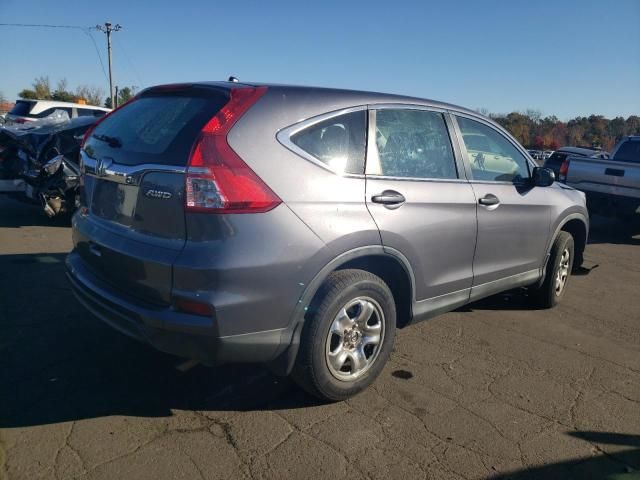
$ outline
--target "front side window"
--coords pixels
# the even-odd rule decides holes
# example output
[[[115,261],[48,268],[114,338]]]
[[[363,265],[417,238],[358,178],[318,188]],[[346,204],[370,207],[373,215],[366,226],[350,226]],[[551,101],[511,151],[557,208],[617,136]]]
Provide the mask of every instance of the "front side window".
[[[362,174],[364,170],[364,162],[366,143],[366,109],[333,117],[315,124],[291,136],[291,141],[300,148],[338,173]]]
[[[452,147],[445,121],[441,113],[421,110],[403,109],[381,109],[376,111],[376,120],[375,139],[377,152],[368,159],[367,174],[396,177],[434,179],[458,179]]]
[[[524,155],[509,141],[501,134],[492,128],[482,123],[462,117],[456,117],[465,144],[473,176],[476,180],[512,182],[517,183],[529,178],[528,164]]]

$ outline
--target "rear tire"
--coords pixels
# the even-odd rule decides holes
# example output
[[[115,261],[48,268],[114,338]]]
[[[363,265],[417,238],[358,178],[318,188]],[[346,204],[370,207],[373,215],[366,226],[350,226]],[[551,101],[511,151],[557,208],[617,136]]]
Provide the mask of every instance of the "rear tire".
[[[377,276],[363,270],[350,269],[333,272],[321,287],[311,307],[309,316],[305,321],[300,340],[300,347],[292,375],[295,382],[308,393],[326,401],[341,401],[357,394],[374,382],[386,364],[394,344],[396,320],[396,312],[394,298],[388,286]]]
[[[564,231],[560,231],[553,243],[547,266],[544,280],[541,286],[532,292],[532,298],[535,304],[541,308],[551,308],[558,304],[564,295],[568,281],[572,270],[574,259],[574,240],[570,233]]]

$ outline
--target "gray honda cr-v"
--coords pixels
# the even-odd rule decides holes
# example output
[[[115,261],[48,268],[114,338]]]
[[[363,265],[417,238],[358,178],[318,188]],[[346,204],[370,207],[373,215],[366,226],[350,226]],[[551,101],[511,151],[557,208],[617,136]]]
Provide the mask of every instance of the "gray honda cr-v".
[[[274,85],[215,82],[151,87],[103,119],[85,138],[81,154],[83,185],[80,207],[73,219],[74,249],[67,258],[68,275],[77,298],[98,317],[119,330],[167,352],[213,364],[228,362],[266,362],[276,373],[289,374],[307,391],[326,400],[342,400],[364,389],[380,374],[392,350],[396,329],[514,287],[526,287],[538,306],[551,307],[562,298],[573,265],[580,265],[588,231],[588,218],[583,194],[553,181],[552,171],[536,167],[522,147],[496,123],[469,110],[429,100],[366,92]]]

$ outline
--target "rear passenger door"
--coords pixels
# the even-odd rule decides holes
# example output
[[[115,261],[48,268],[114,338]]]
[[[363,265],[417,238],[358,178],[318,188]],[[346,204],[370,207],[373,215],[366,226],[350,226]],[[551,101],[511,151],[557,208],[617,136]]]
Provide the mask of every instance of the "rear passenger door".
[[[426,313],[466,303],[473,280],[472,265],[476,239],[476,204],[472,189],[465,177],[462,163],[451,141],[449,116],[443,111],[410,106],[371,106],[369,113],[369,132],[366,168],[366,200],[369,210],[378,226],[384,247],[402,254],[410,262],[415,279],[415,296],[417,301],[426,300],[419,305],[414,305],[414,314]]]

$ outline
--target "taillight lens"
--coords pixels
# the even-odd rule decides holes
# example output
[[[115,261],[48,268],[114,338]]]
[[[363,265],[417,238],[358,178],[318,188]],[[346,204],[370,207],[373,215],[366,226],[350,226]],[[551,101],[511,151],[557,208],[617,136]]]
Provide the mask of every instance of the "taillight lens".
[[[568,171],[570,163],[571,162],[567,159],[563,161],[559,170],[559,180],[562,181],[566,181]]]
[[[269,211],[282,202],[278,197],[237,154],[228,143],[227,136],[232,127],[242,116],[266,91],[266,86],[255,88],[236,88],[231,90],[229,102],[204,126],[192,149],[185,180],[185,207],[187,211],[194,212],[221,213],[257,213]]]

